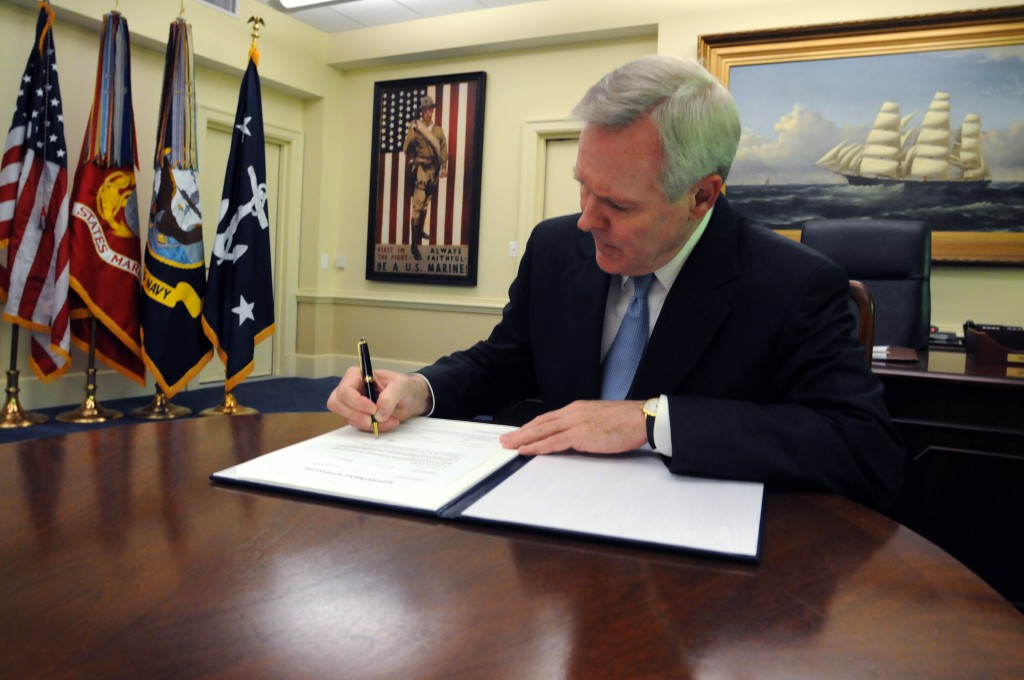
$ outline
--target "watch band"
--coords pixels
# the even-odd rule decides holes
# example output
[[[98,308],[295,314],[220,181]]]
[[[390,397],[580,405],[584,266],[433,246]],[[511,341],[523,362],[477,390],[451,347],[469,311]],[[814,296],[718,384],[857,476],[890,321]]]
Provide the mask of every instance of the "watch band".
[[[658,408],[658,402],[657,398],[653,398],[646,401],[642,404],[642,408],[645,418],[648,444],[652,449],[656,449],[654,438],[654,429]],[[648,403],[652,403],[652,407],[648,408]]]

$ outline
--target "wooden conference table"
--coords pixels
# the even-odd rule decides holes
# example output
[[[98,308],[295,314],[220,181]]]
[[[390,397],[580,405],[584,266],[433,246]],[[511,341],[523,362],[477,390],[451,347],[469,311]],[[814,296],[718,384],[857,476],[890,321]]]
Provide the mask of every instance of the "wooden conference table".
[[[115,427],[0,446],[0,666],[9,678],[634,678],[638,677],[949,678],[1024,677],[1024,616],[948,554],[894,521],[840,498],[827,495],[771,492],[767,495],[761,563],[756,565],[534,533],[442,521],[394,512],[212,485],[210,472],[339,426],[336,417],[322,413],[189,419]]]

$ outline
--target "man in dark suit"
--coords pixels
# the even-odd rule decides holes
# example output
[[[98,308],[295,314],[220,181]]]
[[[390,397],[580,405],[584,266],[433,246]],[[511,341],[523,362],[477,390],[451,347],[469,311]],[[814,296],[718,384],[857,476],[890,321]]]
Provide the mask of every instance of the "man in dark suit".
[[[739,141],[739,119],[729,93],[695,62],[653,56],[621,66],[592,87],[573,112],[584,121],[575,170],[581,189],[581,214],[544,221],[532,233],[502,318],[487,340],[440,360],[414,375],[375,371],[381,393],[375,405],[362,395],[358,370],[348,370],[327,405],[363,430],[374,413],[384,432],[417,415],[459,418],[490,412],[515,399],[538,397],[546,412],[502,437],[502,444],[528,455],[572,450],[611,454],[649,447],[665,456],[673,473],[762,481],[779,486],[828,490],[880,507],[893,502],[904,469],[902,446],[887,416],[881,384],[868,368],[852,333],[848,280],[842,269],[819,255],[735,214],[721,192]],[[630,318],[639,318],[648,338],[636,351],[639,363],[616,393],[609,360]],[[632,294],[637,286],[646,291],[638,308]]]

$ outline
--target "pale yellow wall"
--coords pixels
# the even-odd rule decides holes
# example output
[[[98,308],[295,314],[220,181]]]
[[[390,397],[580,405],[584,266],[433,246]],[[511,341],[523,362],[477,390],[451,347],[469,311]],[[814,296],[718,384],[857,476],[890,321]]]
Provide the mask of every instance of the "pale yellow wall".
[[[932,274],[933,323],[946,330],[962,334],[963,321],[972,320],[978,323],[991,323],[1024,326],[1024,268],[1011,268],[948,266],[935,265]]]
[[[278,321],[278,335],[289,338],[295,350],[283,364],[283,372],[305,375],[337,374],[353,361],[355,339],[370,336],[379,365],[414,366],[482,337],[498,317],[517,262],[508,253],[509,242],[520,239],[520,161],[525,124],[563,117],[594,78],[625,60],[651,52],[694,56],[700,34],[738,31],[1014,5],[1012,1],[920,0],[823,3],[811,0],[721,0],[712,6],[687,0],[550,0],[330,35],[323,34],[253,0],[241,0],[240,18],[185,0],[186,17],[193,25],[199,105],[233,112],[248,43],[247,17],[259,13],[268,21],[261,40],[264,106],[267,123],[302,136],[305,151],[299,166],[291,169],[301,210],[283,226],[290,265],[283,293],[289,298],[289,315]],[[379,80],[485,70],[487,81],[478,286],[471,288],[367,282],[365,268],[373,83]],[[177,16],[180,1],[119,0],[119,10],[128,18],[133,34],[133,72],[140,151],[140,206],[146,211],[150,199],[152,147],[168,24]],[[933,320],[954,329],[964,320],[1024,324],[1024,268],[935,267]],[[58,14],[57,44],[73,168],[92,94],[100,17],[114,5],[108,0],[53,0]],[[35,0],[0,0],[0,110],[8,117],[35,23]],[[38,392],[41,402],[70,403],[80,399],[81,383],[76,378]],[[0,327],[0,361],[7,361],[9,330]],[[105,384],[109,393],[122,387],[113,375]],[[33,388],[27,368],[22,375],[23,390]],[[338,257],[346,259],[343,271],[334,266]]]
[[[327,61],[346,72],[345,120],[352,126],[356,162],[345,170],[343,216],[334,251],[327,233],[318,241],[332,264],[339,254],[346,258],[347,270],[334,273],[329,288],[319,288],[308,301],[320,303],[316,316],[332,315],[337,371],[349,363],[358,336],[386,334],[402,308],[398,300],[410,300],[410,305],[466,303],[480,314],[497,313],[514,272],[515,260],[508,257],[508,243],[522,236],[517,230],[522,126],[526,121],[560,118],[597,76],[630,56],[648,51],[691,56],[696,54],[698,35],[992,7],[1014,3],[925,0],[828,3],[800,0],[781,1],[721,0],[710,11],[706,3],[644,0],[624,4],[617,0],[565,0],[533,3],[345,33],[328,40]],[[366,282],[364,278],[372,82],[413,76],[478,70],[488,72],[487,113],[485,126],[479,286],[469,289]],[[944,328],[956,329],[968,317],[1000,323],[1024,324],[1024,268],[952,267],[937,265],[934,270],[933,321]],[[384,360],[414,364],[434,358],[426,348],[450,352],[482,336],[489,325],[463,314],[464,324],[427,326],[409,343],[396,345],[396,355],[375,350]]]

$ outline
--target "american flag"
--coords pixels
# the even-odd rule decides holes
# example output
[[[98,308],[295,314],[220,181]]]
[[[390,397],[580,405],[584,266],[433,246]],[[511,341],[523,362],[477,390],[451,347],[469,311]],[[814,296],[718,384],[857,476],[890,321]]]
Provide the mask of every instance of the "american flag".
[[[474,139],[476,120],[477,82],[465,81],[385,90],[381,93],[379,128],[380,132],[376,184],[376,244],[410,243],[408,218],[411,187],[407,187],[406,158],[402,150],[409,123],[420,117],[419,103],[424,95],[430,96],[436,103],[433,122],[440,126],[448,141],[449,160],[447,177],[439,178],[437,192],[431,201],[425,228],[431,234],[430,244],[467,245],[470,239],[470,207],[467,201],[472,194],[466,182],[477,182],[477,170],[471,167],[472,157],[467,144]]]
[[[47,383],[66,372],[70,362],[68,287],[69,275],[67,156],[52,26],[54,15],[47,3],[40,10],[34,42],[21,83],[13,121],[8,133],[0,167],[0,248],[7,247],[6,268],[0,270],[0,293],[6,300],[4,319],[32,331],[30,365],[38,377]]]

